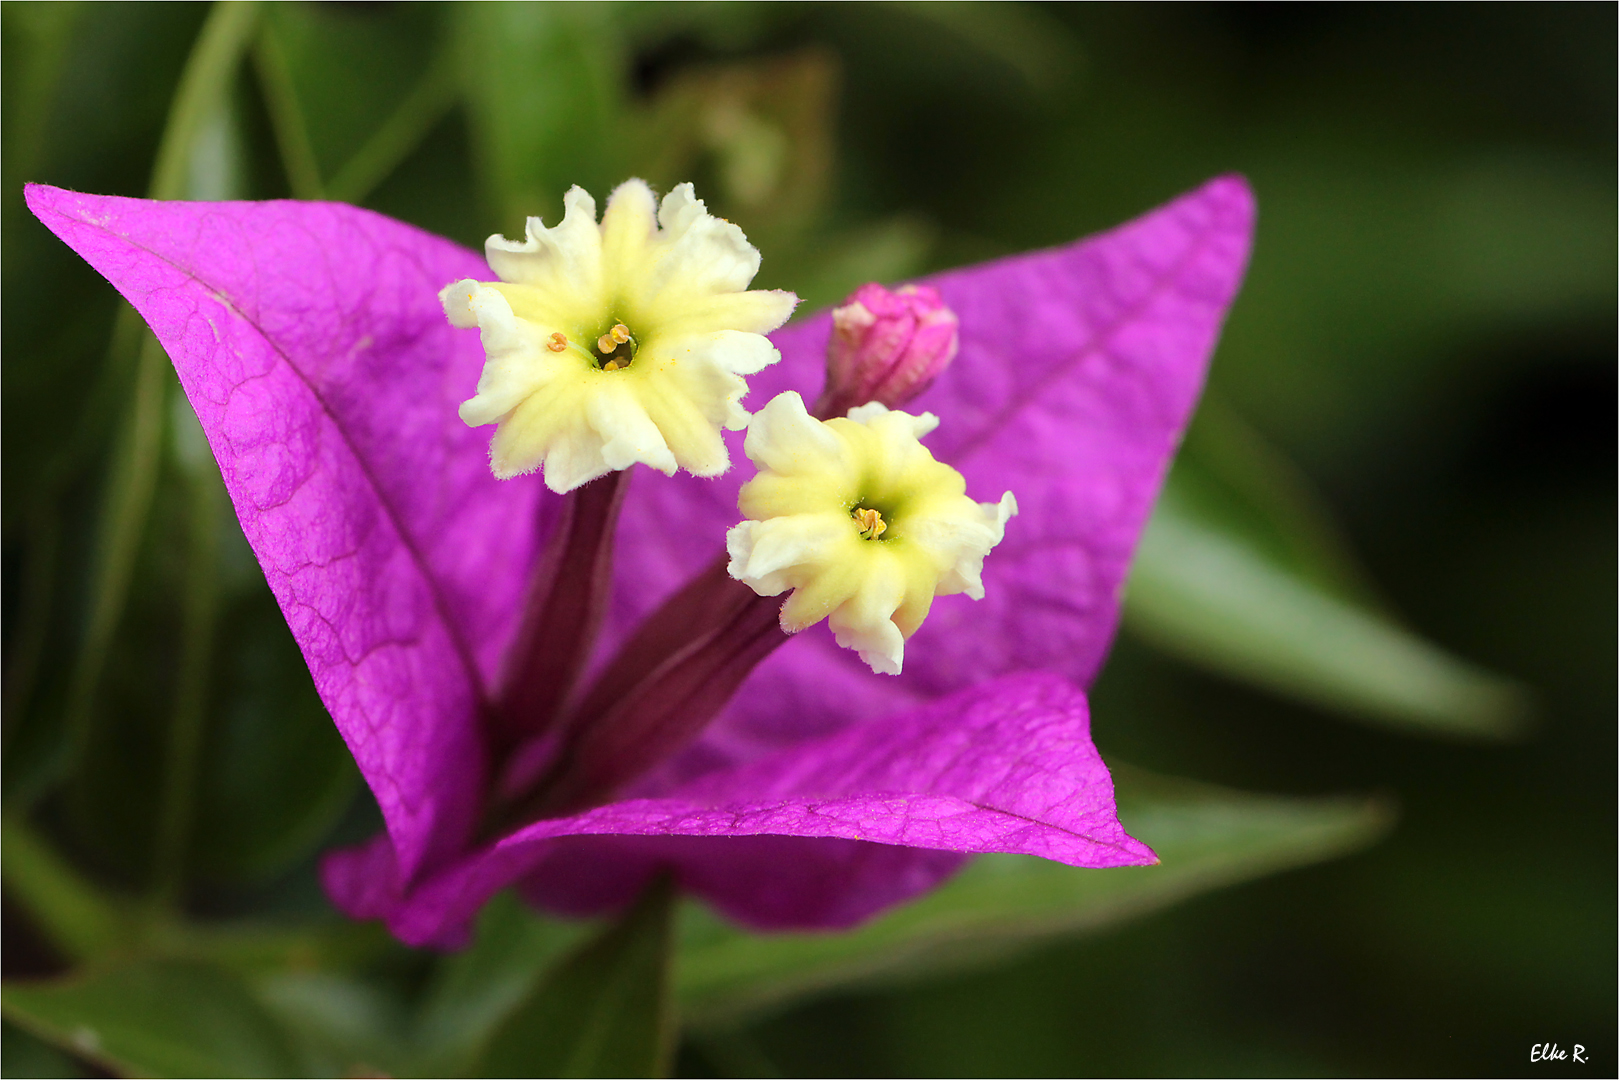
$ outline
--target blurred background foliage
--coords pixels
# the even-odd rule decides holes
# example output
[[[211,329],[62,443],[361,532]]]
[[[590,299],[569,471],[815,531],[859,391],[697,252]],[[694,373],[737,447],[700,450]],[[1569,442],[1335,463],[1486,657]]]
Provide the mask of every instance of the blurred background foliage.
[[[687,1075],[1490,1074],[1523,1070],[1532,1043],[1584,1044],[1596,1075],[1615,1062],[1615,9],[1610,5],[432,4],[3,4],[3,460],[5,1028],[6,1075],[621,1074],[670,1068]],[[234,522],[200,433],[158,347],[100,279],[25,213],[23,182],[168,198],[331,198],[359,203],[473,245],[535,213],[554,221],[569,183],[601,193],[632,173],[663,187],[688,179],[765,252],[761,286],[792,288],[820,307],[855,288],[1068,240],[1115,225],[1225,170],[1247,174],[1262,207],[1253,264],[1215,361],[1209,390],[1136,561],[1121,640],[1094,694],[1095,737],[1117,773],[1122,818],[1165,858],[1153,870],[1088,872],[1014,858],[983,858],[948,888],[847,935],[747,936],[688,904],[668,923],[656,897],[605,931],[546,920],[503,897],[485,912],[474,947],[447,959],[412,952],[331,914],[313,878],[318,852],[375,831],[377,816]]]

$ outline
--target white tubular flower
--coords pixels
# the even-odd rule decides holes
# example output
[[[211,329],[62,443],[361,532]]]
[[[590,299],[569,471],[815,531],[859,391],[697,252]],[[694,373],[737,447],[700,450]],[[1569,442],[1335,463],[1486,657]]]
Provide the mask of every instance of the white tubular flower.
[[[923,622],[935,596],[963,593],[976,600],[984,596],[981,574],[984,557],[1003,538],[1005,523],[1018,509],[1010,491],[998,503],[978,504],[967,497],[961,473],[939,462],[917,440],[939,424],[933,414],[912,415],[872,402],[824,423],[809,416],[797,393],[787,391],[770,401],[750,422],[744,450],[760,472],[740,489],[739,508],[747,519],[728,531],[729,574],[765,597],[794,590],[781,609],[781,627],[791,634],[829,617],[838,645],[855,650],[878,673],[899,674],[905,641]]]
[[[479,328],[487,358],[474,396],[459,408],[468,425],[499,424],[490,448],[493,474],[505,479],[543,467],[546,484],[559,494],[639,461],[670,475],[679,467],[699,476],[716,476],[730,465],[719,429],[741,430],[749,418],[740,405],[747,376],[780,359],[765,335],[785,322],[798,301],[791,292],[747,290],[761,259],[737,226],[709,215],[689,184],[678,185],[657,205],[649,185],[633,179],[614,190],[599,226],[593,198],[577,185],[566,194],[563,222],[549,229],[537,218],[528,218],[526,242],[516,243],[493,235],[486,243],[486,257],[499,282],[458,281],[443,289],[440,297],[452,325]]]

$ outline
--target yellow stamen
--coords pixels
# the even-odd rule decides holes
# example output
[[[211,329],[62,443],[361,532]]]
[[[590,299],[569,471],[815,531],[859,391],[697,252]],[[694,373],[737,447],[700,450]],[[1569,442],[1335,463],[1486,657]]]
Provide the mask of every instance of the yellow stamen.
[[[597,350],[604,355],[612,354],[617,344],[609,334],[605,334],[597,339]]]
[[[630,341],[630,334],[627,327],[623,323],[618,323],[613,326],[609,333],[613,341],[620,344]]]
[[[860,508],[852,511],[852,516],[860,525],[860,533],[868,539],[877,539],[886,531],[887,525],[882,518],[880,512],[872,508]]]

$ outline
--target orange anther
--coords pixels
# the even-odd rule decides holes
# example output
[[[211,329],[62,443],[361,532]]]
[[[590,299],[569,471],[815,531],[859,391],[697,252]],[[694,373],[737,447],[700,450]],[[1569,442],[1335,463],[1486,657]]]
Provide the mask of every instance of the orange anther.
[[[550,351],[557,352],[561,352],[565,350],[568,344],[566,336],[560,332],[556,332],[551,335],[547,343],[547,347]]]

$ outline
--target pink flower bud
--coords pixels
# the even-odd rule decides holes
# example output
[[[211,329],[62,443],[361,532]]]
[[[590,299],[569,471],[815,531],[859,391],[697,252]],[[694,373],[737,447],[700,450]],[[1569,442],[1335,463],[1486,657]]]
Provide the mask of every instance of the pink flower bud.
[[[833,310],[833,330],[828,344],[826,385],[813,413],[822,419],[845,415],[850,409],[874,400],[895,409],[920,394],[955,357],[958,347],[958,319],[931,286],[907,284],[892,292],[873,282],[857,289],[843,305]]]

